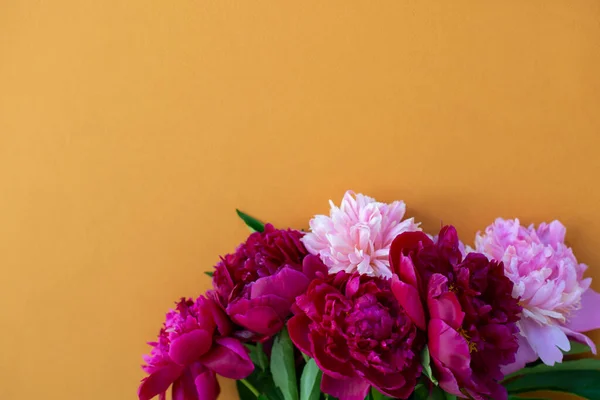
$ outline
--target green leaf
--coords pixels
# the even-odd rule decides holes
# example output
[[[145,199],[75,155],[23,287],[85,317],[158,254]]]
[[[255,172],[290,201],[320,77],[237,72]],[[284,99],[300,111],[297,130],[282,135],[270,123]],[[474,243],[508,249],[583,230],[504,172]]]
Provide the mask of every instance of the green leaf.
[[[421,356],[421,361],[423,368],[423,372],[426,377],[433,383],[438,386],[438,382],[433,375],[433,373],[430,364],[431,360],[430,359],[430,354],[427,344],[422,351]]]
[[[257,400],[270,400],[265,396],[267,395],[261,394],[258,398]]]
[[[236,385],[238,393],[240,400],[256,400],[256,396],[241,382],[243,381],[238,380],[237,382],[236,380]]]
[[[574,355],[586,353],[592,352],[591,351],[590,347],[584,344],[577,342],[573,341],[570,341],[571,349],[567,352],[562,352],[566,355]]]
[[[245,345],[250,351],[250,357],[253,362],[255,366],[259,367],[263,371],[267,370],[268,364],[268,358],[264,352],[262,343],[257,343],[256,345],[246,344]]]
[[[428,398],[429,396],[429,392],[426,386],[422,383],[418,383],[415,388],[414,391],[413,395],[415,399],[420,400],[424,400]]]
[[[539,373],[528,374],[517,378],[504,384],[510,394],[515,394],[533,391],[545,390],[571,393],[589,399],[600,399],[600,385],[597,384],[600,382],[600,370],[562,370],[560,371],[551,371]]]
[[[310,359],[311,358],[307,355],[303,353],[301,353],[303,358],[306,363],[308,363]]]
[[[214,274],[214,272],[212,271],[207,271],[205,272],[204,273],[204,274],[212,278]]]
[[[546,399],[536,398],[526,397],[528,398],[522,397],[521,397],[513,395],[509,395],[508,398],[508,400],[548,400]]]
[[[375,387],[371,387],[371,391],[370,394],[372,399],[375,400],[393,400],[393,398],[386,396],[379,392]]]
[[[431,400],[445,400],[446,398],[446,393],[438,386],[433,386],[429,395],[428,399]]]
[[[516,377],[531,374],[560,371],[569,371],[592,370],[600,370],[600,359],[584,359],[565,361],[561,363],[557,363],[553,366],[549,366],[544,364],[538,364],[532,367],[527,367],[508,375],[504,379],[504,381],[508,381]]]
[[[290,339],[286,327],[276,337],[272,348],[270,368],[274,383],[281,391],[286,400],[298,400],[298,392],[295,367],[294,354],[294,347]]]
[[[322,374],[322,372],[317,365],[314,359],[310,359],[305,366],[301,376],[300,385],[300,400],[320,400],[320,385]]]
[[[236,209],[237,214],[245,223],[252,231],[259,232],[263,232],[264,230],[264,224],[258,220],[244,213],[238,209]]]

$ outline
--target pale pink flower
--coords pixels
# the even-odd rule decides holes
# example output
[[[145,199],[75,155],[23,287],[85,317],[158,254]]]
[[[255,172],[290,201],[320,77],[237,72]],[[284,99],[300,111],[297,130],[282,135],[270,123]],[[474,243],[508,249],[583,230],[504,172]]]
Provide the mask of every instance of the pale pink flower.
[[[600,327],[600,295],[590,288],[591,278],[582,278],[588,266],[577,262],[571,248],[567,247],[564,242],[566,229],[558,220],[547,224],[542,222],[536,230],[533,225],[527,227],[521,226],[519,220],[504,220],[499,218],[491,226],[487,227],[484,234],[478,233],[475,241],[476,251],[486,254],[488,257],[503,261],[506,275],[514,282],[513,297],[519,298],[523,309],[522,319],[519,323],[519,348],[515,363],[505,368],[504,373],[513,372],[523,367],[526,363],[534,361],[539,357],[545,364],[550,365],[562,361],[563,355],[561,349],[567,352],[570,348],[569,337],[586,344],[596,351],[594,343],[586,336],[580,333]]]
[[[390,204],[381,203],[367,196],[347,190],[339,208],[331,201],[330,216],[317,215],[310,222],[311,232],[306,234],[302,239],[305,246],[310,253],[320,256],[322,260],[328,267],[331,274],[343,271],[350,273],[357,272],[364,275],[388,278],[392,276],[388,257],[391,244],[394,238],[403,232],[420,230],[419,226],[414,222],[413,218],[402,220],[405,213],[405,204],[401,201],[396,201]]]

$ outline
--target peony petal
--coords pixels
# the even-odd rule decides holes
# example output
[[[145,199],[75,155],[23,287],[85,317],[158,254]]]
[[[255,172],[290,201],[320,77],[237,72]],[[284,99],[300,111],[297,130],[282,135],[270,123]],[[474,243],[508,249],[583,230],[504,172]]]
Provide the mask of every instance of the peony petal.
[[[231,338],[218,338],[212,350],[202,357],[199,361],[205,366],[220,375],[224,377],[237,380],[246,378],[254,370],[254,366],[248,354],[247,350],[238,340]]]
[[[458,383],[455,378],[451,371],[447,368],[440,362],[434,358],[432,360],[432,367],[434,375],[438,381],[441,388],[445,391],[456,396],[463,397],[463,395],[460,390]]]
[[[188,365],[197,360],[211,348],[212,344],[212,334],[201,329],[199,329],[183,334],[172,341],[170,346],[169,355],[174,362],[183,366]]]
[[[310,280],[318,278],[324,278],[328,273],[327,267],[325,265],[318,256],[314,255],[308,255],[303,259],[302,266],[302,271],[305,276]]]
[[[335,397],[339,400],[364,400],[368,393],[370,385],[365,379],[358,377],[354,378],[340,379],[334,378],[326,374],[323,374],[321,385],[321,391],[334,397]]]
[[[290,319],[287,324],[289,335],[291,339],[295,346],[299,348],[302,352],[312,357],[311,346],[309,338],[310,331],[309,327],[311,320],[303,314],[298,314]]]
[[[217,326],[219,332],[221,336],[228,336],[232,329],[232,323],[231,321],[225,312],[219,305],[217,301],[215,300],[218,296],[214,290],[209,290],[206,295],[210,300],[210,311],[215,322]]]
[[[403,308],[415,325],[420,329],[424,331],[426,328],[425,315],[422,303],[417,289],[414,287],[404,282],[399,280],[397,275],[393,275],[391,285],[391,289],[396,299]]]
[[[311,352],[315,361],[321,370],[334,378],[345,379],[355,376],[355,372],[351,363],[346,362],[342,362],[328,354],[326,350],[327,343],[325,338],[321,337],[313,331],[309,336],[311,344]]]
[[[428,329],[429,349],[432,358],[440,362],[452,372],[456,377],[458,381],[464,383],[470,380],[471,373],[470,364],[471,360],[468,341],[461,336],[458,332],[445,322],[439,319],[433,319],[429,321]]]
[[[217,400],[220,393],[220,387],[215,373],[207,368],[200,365],[193,370],[194,382],[198,396],[199,400]]]
[[[166,392],[170,385],[181,376],[184,368],[174,363],[160,369],[143,379],[138,390],[138,394],[139,400],[149,400],[156,396]]]
[[[596,347],[594,342],[587,336],[581,333],[573,331],[565,327],[561,327],[561,330],[568,336],[574,339],[578,342],[586,344],[591,350],[594,355],[596,355]]]
[[[394,273],[398,274],[401,280],[414,286],[417,287],[417,280],[415,268],[410,258],[403,256],[408,252],[417,249],[422,242],[423,246],[433,244],[432,240],[424,233],[419,231],[414,232],[404,232],[395,238],[391,245],[389,257],[390,264]]]
[[[533,350],[529,344],[528,340],[523,336],[521,334],[517,334],[519,347],[517,352],[515,356],[516,358],[515,362],[511,364],[507,365],[501,367],[501,370],[504,375],[507,375],[517,371],[525,367],[529,363],[534,361],[538,359],[537,353]]]
[[[584,332],[600,328],[600,312],[597,311],[600,307],[600,293],[596,292],[590,288],[581,295],[581,308],[573,313],[567,321],[566,326],[569,330],[577,332]]]
[[[309,283],[308,279],[303,273],[286,266],[273,275],[261,278],[254,282],[251,287],[250,298],[255,299],[268,295],[274,295],[280,298],[285,299],[292,303],[295,297],[303,293],[306,289]]]
[[[191,368],[186,368],[186,369],[180,378],[174,382],[172,392],[172,400],[204,400],[203,398],[199,398],[196,387],[194,383],[194,378],[190,369]]]
[[[252,301],[245,299],[241,299],[229,305],[227,311],[234,322],[256,333],[269,336],[273,335],[281,329],[284,323],[283,320],[289,312],[285,313],[282,311],[290,308],[290,304],[286,300],[273,296],[265,296]]]
[[[522,334],[526,337],[533,350],[537,353],[544,364],[552,366],[557,362],[562,362],[563,354],[560,349],[567,351],[571,348],[567,336],[558,325],[542,325],[530,319],[526,318],[520,321],[520,326]]]
[[[443,320],[454,329],[457,330],[461,327],[465,314],[455,293],[448,291],[447,284],[448,281],[446,277],[440,274],[434,274],[430,279],[428,287],[427,306],[430,314],[430,318]]]

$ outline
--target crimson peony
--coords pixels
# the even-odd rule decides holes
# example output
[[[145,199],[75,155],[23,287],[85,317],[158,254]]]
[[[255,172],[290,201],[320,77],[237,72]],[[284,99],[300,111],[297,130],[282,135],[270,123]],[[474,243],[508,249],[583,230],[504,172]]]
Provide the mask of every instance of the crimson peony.
[[[428,343],[432,361],[433,373],[445,391],[460,397],[501,400],[507,398],[506,390],[498,383],[503,377],[501,367],[515,361],[515,355],[518,347],[516,333],[521,308],[512,296],[513,283],[505,276],[502,263],[494,260],[490,261],[482,254],[470,253],[463,259],[456,230],[450,226],[443,227],[435,243],[423,232],[410,232],[399,235],[391,245],[390,260],[395,274],[392,279],[392,291],[418,327],[428,330]]]
[[[288,323],[290,338],[302,352],[314,358],[323,373],[321,391],[343,400],[363,400],[371,385],[386,395],[399,398],[409,398],[421,373],[420,354],[425,342],[424,333],[418,330],[390,290],[390,281],[371,277],[340,272],[321,279],[315,279],[304,294],[296,299],[293,316]]]
[[[291,314],[291,307],[296,297],[304,292],[313,278],[327,274],[327,269],[317,256],[309,255],[301,240],[303,233],[295,230],[278,230],[268,223],[263,232],[255,232],[248,237],[247,241],[239,246],[235,253],[227,255],[216,265],[213,280],[213,284],[222,306],[234,322],[247,330],[236,330],[235,335],[241,338],[259,340],[273,335],[280,331],[286,320]]]

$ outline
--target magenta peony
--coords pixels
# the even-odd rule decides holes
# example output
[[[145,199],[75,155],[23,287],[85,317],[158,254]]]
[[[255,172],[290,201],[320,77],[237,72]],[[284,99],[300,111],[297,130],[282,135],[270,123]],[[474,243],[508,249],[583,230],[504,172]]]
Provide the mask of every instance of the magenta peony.
[[[213,278],[213,284],[222,306],[234,322],[246,330],[236,330],[235,335],[241,338],[258,340],[275,334],[283,327],[286,320],[291,314],[291,307],[296,297],[304,292],[314,277],[327,274],[327,269],[318,257],[309,255],[301,241],[303,233],[295,230],[278,230],[268,223],[262,233],[256,232],[250,235],[245,243],[241,244],[233,254],[226,255],[216,266]]]
[[[304,295],[298,297],[294,309],[295,315],[288,321],[288,328],[291,339],[302,352],[314,358],[323,373],[321,391],[342,400],[363,400],[371,385],[386,395],[404,399],[411,394],[421,373],[420,354],[425,342],[424,332],[419,331],[390,291],[390,281],[376,278],[340,272],[335,275],[313,281]]]
[[[244,346],[236,339],[229,337],[232,327],[231,322],[216,303],[210,298],[200,297],[195,301],[182,299],[177,305],[176,310],[168,313],[165,324],[159,335],[158,342],[149,343],[153,348],[150,355],[145,357],[146,364],[143,368],[150,375],[142,380],[138,392],[139,400],[148,400],[158,395],[165,400],[166,392],[172,384],[173,400],[216,400],[220,390],[215,374],[234,379],[243,379],[253,372],[254,366]]]
[[[428,331],[428,344],[432,361],[432,370],[440,385],[445,391],[460,397],[501,400],[507,398],[506,390],[498,383],[504,378],[500,367],[514,362],[517,349],[516,326],[521,309],[512,295],[513,284],[504,274],[502,263],[488,260],[483,254],[471,253],[463,259],[456,230],[450,226],[442,228],[435,243],[423,232],[410,232],[402,234],[395,239],[391,247],[390,259],[395,273],[391,282],[392,291],[418,327]]]
[[[319,255],[332,274],[342,271],[349,273],[357,272],[364,275],[388,278],[392,276],[389,263],[389,249],[394,238],[402,232],[420,230],[412,218],[403,221],[405,210],[405,204],[401,201],[396,201],[390,204],[380,203],[367,196],[347,191],[339,208],[330,201],[331,208],[329,217],[322,215],[315,216],[310,222],[311,231],[302,240],[309,251],[313,254]]]
[[[591,278],[582,278],[588,266],[578,263],[571,249],[564,244],[566,229],[559,221],[540,224],[537,230],[532,225],[527,228],[520,225],[519,219],[511,220],[497,219],[491,226],[487,227],[484,234],[478,234],[476,238],[476,250],[492,258],[503,261],[506,275],[514,282],[513,296],[520,299],[523,309],[523,314],[520,322],[519,349],[516,362],[504,369],[506,373],[514,372],[539,357],[546,364],[551,365],[562,361],[563,355],[560,349],[570,350],[569,336],[579,341],[587,343],[595,353],[595,346],[588,337],[580,333],[593,329],[600,328],[600,295],[590,288]]]

